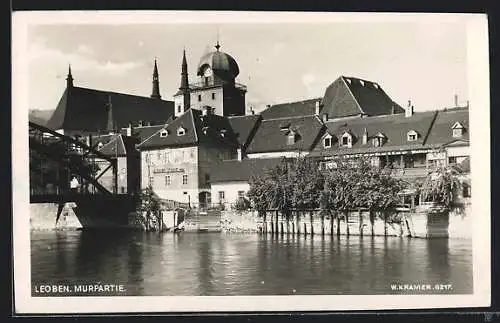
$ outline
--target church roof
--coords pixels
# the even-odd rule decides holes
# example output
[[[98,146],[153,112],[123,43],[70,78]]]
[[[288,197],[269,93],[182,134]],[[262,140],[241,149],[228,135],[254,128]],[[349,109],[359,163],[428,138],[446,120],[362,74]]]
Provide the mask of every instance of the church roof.
[[[51,118],[47,123],[47,127],[54,130],[62,129],[66,130],[89,131],[100,131],[111,130],[108,125],[113,124],[119,128],[125,127],[130,123],[136,124],[140,121],[153,124],[165,122],[168,118],[174,114],[174,102],[113,92],[77,87],[67,87],[64,92]],[[111,103],[111,113],[109,111],[109,103]],[[113,120],[108,120],[111,115]]]
[[[271,119],[287,117],[303,116],[314,115],[316,112],[316,103],[321,102],[322,98],[314,98],[316,99],[311,99],[300,101],[285,103],[277,104],[273,105],[261,112],[262,117],[265,119]]]
[[[380,85],[374,82],[352,77],[341,76],[327,87],[323,99],[323,105],[322,114],[327,113],[330,118],[334,118],[359,115],[361,114],[370,116],[396,114],[405,112],[403,108],[392,100],[385,92]]]

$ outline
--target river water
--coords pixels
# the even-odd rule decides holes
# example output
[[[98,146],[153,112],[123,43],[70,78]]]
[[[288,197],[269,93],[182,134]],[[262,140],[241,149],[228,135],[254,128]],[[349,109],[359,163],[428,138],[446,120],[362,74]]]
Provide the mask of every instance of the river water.
[[[70,284],[81,283],[122,284],[125,290],[119,295],[155,296],[172,295],[279,295],[300,294],[304,295],[449,293],[456,294],[472,293],[472,240],[399,238],[395,237],[373,237],[287,236],[277,237],[269,235],[256,234],[194,233],[151,233],[130,231],[106,232],[78,231],[31,231],[32,288],[43,284]],[[411,290],[397,291],[391,290],[391,285],[399,284],[445,284],[452,287],[447,289],[419,291]]]

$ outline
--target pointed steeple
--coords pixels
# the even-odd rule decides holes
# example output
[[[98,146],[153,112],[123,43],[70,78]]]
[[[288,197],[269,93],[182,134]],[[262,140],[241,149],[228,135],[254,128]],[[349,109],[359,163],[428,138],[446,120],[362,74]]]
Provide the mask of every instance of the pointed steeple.
[[[184,48],[183,53],[182,63],[181,70],[181,80],[179,89],[184,92],[185,91],[189,90],[188,71],[186,56],[186,52]]]
[[[215,46],[216,50],[219,51],[220,47],[221,47],[218,39],[217,42]]]
[[[111,96],[112,95],[108,94],[108,100],[106,104],[107,110],[107,130],[110,132],[115,132],[117,131],[117,127],[116,122],[114,119],[112,105]]]
[[[67,86],[68,88],[73,87],[73,79],[71,70],[71,66],[69,63],[68,74],[66,79],[67,83]]]
[[[153,86],[152,91],[151,98],[161,99],[161,97],[159,89],[159,76],[158,71],[156,57],[154,61],[153,80]]]

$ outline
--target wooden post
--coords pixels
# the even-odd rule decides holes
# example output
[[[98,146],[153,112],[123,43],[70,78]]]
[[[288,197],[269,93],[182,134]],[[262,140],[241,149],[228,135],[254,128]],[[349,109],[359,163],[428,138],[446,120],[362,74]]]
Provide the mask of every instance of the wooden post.
[[[383,211],[382,215],[383,213],[384,227],[384,236],[387,236],[387,215],[386,211]]]
[[[313,224],[313,212],[311,209],[309,213],[310,219],[310,223],[311,235],[315,234],[314,233]]]
[[[375,235],[374,230],[374,223],[375,219],[374,212],[371,210],[369,210],[369,214],[371,230],[371,235],[373,236]]]
[[[333,236],[334,234],[333,224],[334,222],[334,213],[332,212],[330,212],[330,235]]]
[[[346,231],[346,235],[348,236],[350,235],[348,222],[349,212],[347,211],[345,211],[345,215]]]
[[[307,235],[307,227],[305,222],[303,223],[304,229],[304,235]]]
[[[279,232],[279,227],[278,229],[279,223],[279,212],[280,211],[276,210],[275,215],[275,231],[277,235]]]
[[[298,209],[296,212],[296,228],[297,226],[296,233],[299,234],[300,234],[300,213],[301,213]]]
[[[358,210],[359,220],[359,232],[360,236],[363,236],[363,228],[364,230],[363,219],[362,210],[360,209]]]
[[[340,221],[341,223],[340,218],[337,214],[336,220],[337,222],[337,236],[340,236],[341,232],[340,231]]]

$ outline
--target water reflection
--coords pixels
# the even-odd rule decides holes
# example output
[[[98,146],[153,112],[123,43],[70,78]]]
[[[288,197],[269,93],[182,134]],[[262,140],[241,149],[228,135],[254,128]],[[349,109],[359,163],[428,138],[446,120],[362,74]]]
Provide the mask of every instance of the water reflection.
[[[472,266],[471,241],[467,240],[387,238],[381,237],[356,237],[286,235],[280,236],[245,234],[192,233],[170,234],[131,232],[90,232],[32,232],[32,278],[34,283],[40,282],[77,281],[125,284],[130,295],[203,295],[344,294],[381,294],[390,293],[390,283],[453,283],[453,293],[472,293]]]

